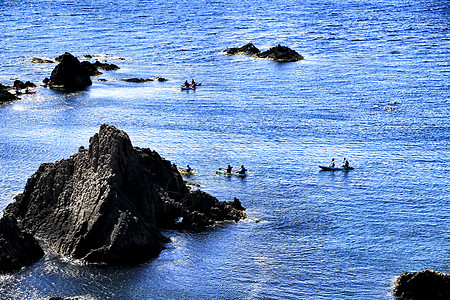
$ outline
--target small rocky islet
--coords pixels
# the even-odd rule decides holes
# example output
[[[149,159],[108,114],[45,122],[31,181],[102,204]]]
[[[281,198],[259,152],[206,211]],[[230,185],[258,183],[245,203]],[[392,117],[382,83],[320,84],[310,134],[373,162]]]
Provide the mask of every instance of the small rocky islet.
[[[305,59],[304,57],[295,51],[286,46],[278,45],[269,49],[269,50],[261,52],[258,48],[251,43],[249,43],[241,47],[234,47],[225,49],[223,52],[228,55],[236,55],[240,54],[249,55],[259,58],[266,58],[278,62],[294,62]]]
[[[175,165],[161,157],[157,152],[144,148],[133,147],[127,133],[105,123],[90,140],[89,148],[80,147],[78,152],[67,159],[63,159],[54,163],[44,163],[28,180],[23,192],[15,197],[15,201],[6,208],[0,224],[0,247],[2,272],[11,272],[36,261],[43,255],[43,251],[36,251],[36,238],[48,248],[60,255],[87,262],[125,266],[138,264],[158,255],[169,241],[161,232],[162,229],[175,229],[196,232],[222,221],[238,221],[247,217],[239,200],[224,202],[200,190],[193,191],[187,186]],[[23,243],[16,238],[23,235]],[[10,228],[16,232],[12,236]]]

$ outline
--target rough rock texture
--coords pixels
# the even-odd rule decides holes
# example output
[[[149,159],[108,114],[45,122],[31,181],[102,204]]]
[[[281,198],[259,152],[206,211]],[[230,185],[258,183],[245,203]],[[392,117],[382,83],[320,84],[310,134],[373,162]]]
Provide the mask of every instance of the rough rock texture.
[[[260,51],[260,50],[251,43],[250,43],[240,47],[236,47],[228,48],[223,51],[224,52],[228,55],[234,55],[241,54],[254,55],[261,52]]]
[[[242,206],[239,200],[235,198],[233,202],[220,202],[214,197],[204,192],[198,190],[193,192],[187,197],[183,199],[182,203],[184,208],[182,217],[181,228],[197,230],[201,230],[208,226],[212,225],[217,221],[232,220],[236,221],[245,218],[244,208]]]
[[[9,92],[8,93],[7,87],[0,84],[0,104],[1,104],[12,101],[19,99],[19,98]]]
[[[429,300],[427,299],[439,300],[450,299],[450,274],[448,274],[426,269],[421,271],[411,273],[405,272],[399,276],[396,282],[393,293],[397,299],[406,300]]]
[[[65,54],[55,59],[60,62],[54,69],[51,74],[50,80],[52,85],[61,86],[68,90],[81,90],[93,84],[92,83],[90,76],[89,70],[82,66],[79,60],[71,54],[66,52]]]
[[[98,134],[91,136],[89,150],[80,147],[78,152],[69,158],[52,163],[42,164],[34,175],[28,179],[24,192],[15,197],[16,202],[9,205],[5,211],[5,215],[11,215],[17,218],[20,226],[38,236],[55,251],[63,255],[87,261],[123,265],[132,265],[158,255],[168,240],[160,232],[160,227],[175,227],[177,219],[192,213],[198,209],[199,213],[214,210],[214,214],[208,215],[208,222],[190,226],[187,222],[183,228],[199,229],[211,224],[209,220],[236,219],[238,215],[245,216],[230,204],[223,204],[207,194],[190,193],[176,167],[157,153],[148,149],[133,147],[127,134],[112,126],[102,125]],[[208,202],[205,209],[201,208],[203,202]]]
[[[293,62],[297,61],[302,60],[304,59],[302,55],[298,54],[296,51],[289,48],[285,46],[278,45],[278,46],[272,48],[268,50],[254,55],[256,57],[262,58],[266,58],[279,62]]]
[[[38,243],[32,235],[21,230],[18,226],[15,219],[10,216],[5,216],[0,219],[0,273],[7,273],[16,271],[20,269],[24,266],[29,265],[40,259],[44,253]]]

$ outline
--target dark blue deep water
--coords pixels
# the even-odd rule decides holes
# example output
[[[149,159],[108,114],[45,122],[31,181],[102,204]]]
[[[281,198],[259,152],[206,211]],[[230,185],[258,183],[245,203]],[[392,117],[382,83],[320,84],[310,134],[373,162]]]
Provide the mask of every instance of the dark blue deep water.
[[[122,68],[93,78],[93,85],[85,91],[67,94],[39,87],[36,94],[0,107],[0,210],[4,209],[24,187],[27,180],[43,162],[53,162],[70,156],[106,123],[126,131],[135,146],[151,148],[179,166],[191,165],[198,173],[187,179],[224,202],[238,197],[247,209],[248,219],[237,223],[223,224],[199,234],[164,232],[172,240],[159,257],[135,268],[114,268],[82,265],[49,252],[42,260],[14,275],[0,275],[0,299],[41,299],[46,297],[88,295],[96,299],[393,299],[390,293],[395,277],[404,272],[427,268],[450,273],[450,81],[450,2],[440,0],[327,0],[221,1],[150,0],[144,1],[0,0],[0,83],[11,85],[14,79],[39,83],[49,75],[56,64],[32,64],[32,57],[54,58],[67,51],[80,58],[87,53]],[[241,46],[250,41],[263,51],[281,43],[304,55],[306,60],[294,63],[281,63],[244,56],[225,56],[220,52],[228,47]],[[251,174],[245,179],[221,177],[213,171],[229,163],[237,168],[243,163]],[[339,163],[346,156],[355,170],[345,173],[320,172],[318,165],[329,164],[333,156]],[[169,78],[167,82],[128,83],[114,79],[137,77],[147,78],[159,76]],[[180,91],[180,83],[194,78],[204,84],[195,91]]]

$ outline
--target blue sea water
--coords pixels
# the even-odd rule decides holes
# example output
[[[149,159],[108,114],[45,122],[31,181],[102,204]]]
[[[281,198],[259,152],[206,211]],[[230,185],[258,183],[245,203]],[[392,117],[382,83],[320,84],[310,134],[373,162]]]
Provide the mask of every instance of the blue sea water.
[[[229,1],[45,0],[1,0],[0,8],[0,84],[11,84],[14,79],[39,83],[50,74],[55,64],[32,64],[32,57],[54,58],[67,51],[79,57],[87,53],[122,68],[93,78],[93,85],[85,91],[67,94],[39,87],[36,94],[23,96],[21,100],[0,106],[0,209],[4,209],[24,187],[27,180],[43,162],[53,162],[75,153],[80,145],[88,146],[89,139],[104,122],[127,132],[135,146],[151,148],[180,167],[190,164],[198,173],[186,180],[199,184],[203,190],[224,201],[238,197],[247,209],[248,220],[224,224],[200,233],[164,231],[171,241],[159,257],[134,268],[99,267],[81,264],[48,252],[39,262],[13,275],[0,275],[0,299],[39,299],[52,296],[89,295],[97,299],[392,299],[391,291],[395,277],[406,271],[415,271],[427,268],[450,273],[450,128],[448,120],[450,113],[450,3],[446,1],[381,0]],[[281,63],[244,56],[226,56],[221,51],[228,47],[242,46],[250,41],[263,51],[281,43],[304,55],[305,60],[293,63]],[[243,163],[250,172],[245,179],[221,177],[213,171],[228,164],[237,168]],[[340,163],[345,156],[355,170],[347,172],[321,172],[318,165],[328,165],[333,157]],[[133,77],[148,78],[158,76],[169,78],[168,82],[127,83],[116,79]],[[180,91],[180,83],[193,78],[204,83],[195,91]]]

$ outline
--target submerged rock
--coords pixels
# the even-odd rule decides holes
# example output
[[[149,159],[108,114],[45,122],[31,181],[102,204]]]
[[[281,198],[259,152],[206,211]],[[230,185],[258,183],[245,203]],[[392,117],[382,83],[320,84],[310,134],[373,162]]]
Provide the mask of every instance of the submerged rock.
[[[56,59],[56,60],[60,62],[53,70],[51,74],[50,80],[52,85],[59,86],[63,86],[65,89],[74,91],[78,90],[82,90],[91,85],[92,85],[89,69],[85,68],[76,57],[66,52],[66,53]]]
[[[30,234],[21,230],[17,224],[16,220],[10,216],[5,216],[0,219],[0,273],[10,273],[18,270],[39,260],[44,254],[43,250],[33,236]]]
[[[251,43],[250,43],[240,47],[236,47],[228,48],[223,51],[224,52],[228,55],[234,55],[241,54],[254,55],[261,52],[260,51],[256,46],[255,46]]]
[[[450,299],[450,274],[443,273],[427,269],[420,271],[411,273],[405,272],[398,277],[393,292],[395,298],[401,300],[425,300],[429,299],[438,300]]]
[[[154,80],[150,78],[126,78],[124,79],[119,79],[122,81],[136,83],[140,83],[152,81]]]
[[[303,58],[304,57],[295,51],[285,46],[278,45],[278,46],[272,48],[268,50],[254,55],[255,57],[262,58],[267,58],[274,61],[281,62],[293,62],[305,59]]]
[[[102,125],[99,132],[90,139],[89,149],[80,148],[78,152],[69,158],[52,163],[43,163],[32,177],[28,179],[24,192],[15,197],[16,201],[8,206],[4,213],[18,218],[22,228],[31,232],[41,239],[59,254],[90,262],[105,263],[120,265],[132,265],[156,256],[160,253],[168,239],[162,235],[159,228],[166,227],[175,227],[177,219],[197,212],[207,215],[208,221],[185,222],[183,228],[196,230],[225,219],[237,220],[245,216],[238,206],[224,203],[205,193],[191,193],[185,184],[175,165],[160,157],[157,152],[132,146],[130,139],[126,133],[112,126]]]
[[[117,65],[113,64],[106,63],[102,63],[98,61],[96,61],[93,65],[97,67],[97,69],[99,69],[107,71],[116,70],[120,69]]]
[[[31,61],[33,62],[31,63],[44,64],[50,64],[55,63],[54,61],[47,59],[43,58],[33,57]]]

